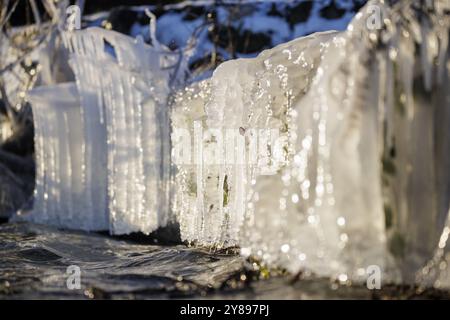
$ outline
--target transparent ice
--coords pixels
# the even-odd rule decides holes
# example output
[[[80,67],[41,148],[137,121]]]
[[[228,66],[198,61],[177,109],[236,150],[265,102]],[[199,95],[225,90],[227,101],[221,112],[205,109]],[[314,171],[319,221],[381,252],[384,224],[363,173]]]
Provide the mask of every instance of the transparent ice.
[[[376,265],[383,271],[384,280],[415,281],[419,270],[434,256],[439,242],[448,239],[448,228],[444,228],[449,206],[450,187],[449,162],[450,139],[449,124],[449,61],[448,38],[450,22],[439,1],[428,16],[418,16],[413,3],[404,1],[390,7],[379,1],[371,1],[356,17],[345,32],[316,34],[287,43],[261,53],[256,59],[242,59],[226,62],[217,68],[212,78],[191,86],[177,96],[172,115],[172,125],[189,131],[194,140],[193,162],[178,164],[176,201],[174,208],[179,220],[183,239],[203,245],[232,246],[238,244],[244,256],[253,256],[272,267],[280,267],[295,273],[301,270],[332,277],[342,282],[365,280],[369,266]],[[275,174],[268,174],[260,171],[264,155],[259,154],[256,165],[237,156],[232,164],[212,164],[207,161],[211,149],[225,152],[210,135],[196,135],[195,129],[203,131],[237,129],[245,134],[245,155],[253,146],[251,140],[252,129],[269,128],[277,129],[286,136],[282,149],[282,160],[274,163]],[[379,7],[384,27],[381,31],[369,29],[366,23],[373,13],[373,6]],[[275,146],[267,142],[268,157],[275,153]],[[440,263],[438,267],[446,269],[446,264]],[[172,141],[180,142],[178,134]]]

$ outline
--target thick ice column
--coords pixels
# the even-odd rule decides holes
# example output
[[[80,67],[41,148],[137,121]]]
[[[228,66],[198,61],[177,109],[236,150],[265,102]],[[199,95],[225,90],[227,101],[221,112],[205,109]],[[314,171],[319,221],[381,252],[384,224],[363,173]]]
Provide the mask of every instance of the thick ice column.
[[[33,108],[35,131],[36,173],[36,182],[33,212],[28,218],[32,221],[54,225],[61,227],[89,230],[106,230],[108,226],[106,212],[97,210],[92,204],[92,197],[91,188],[97,188],[98,179],[87,185],[85,180],[87,163],[99,160],[86,158],[86,145],[91,142],[86,132],[97,127],[85,128],[91,124],[85,122],[83,116],[77,89],[74,83],[69,83],[45,87],[39,87],[30,91],[28,98]]]
[[[286,162],[275,175],[262,175],[256,178],[251,205],[251,215],[244,229],[245,235],[242,241],[242,251],[244,255],[253,255],[269,265],[285,268],[294,273],[306,269],[320,275],[333,276],[343,279],[356,278],[356,270],[371,265],[383,266],[384,236],[380,172],[378,143],[374,143],[379,135],[379,128],[377,110],[363,105],[359,95],[364,95],[364,82],[368,78],[363,67],[354,59],[346,62],[354,68],[351,72],[342,62],[347,58],[346,48],[347,40],[345,34],[334,34],[331,38],[317,35],[317,41],[308,47],[308,54],[313,54],[312,48],[316,47],[316,69],[303,79],[310,84],[307,94],[293,104],[287,123],[288,147],[290,151]]]
[[[88,211],[94,211],[101,215],[108,216],[107,187],[107,146],[106,125],[101,97],[97,93],[101,91],[101,82],[99,82],[99,75],[96,67],[81,58],[71,57],[70,64],[75,75],[81,106],[81,116],[84,124],[83,128],[86,139],[86,144],[83,153],[86,165],[83,174],[83,182],[86,186]],[[90,226],[94,226],[98,223],[95,216],[89,216],[84,218],[84,223]],[[83,212],[79,214],[83,217]]]
[[[111,68],[105,68],[103,73],[105,82],[104,89],[104,96],[106,107],[106,120],[108,124],[108,150],[109,188],[111,223],[111,232],[116,233],[126,233],[137,231],[148,233],[159,227],[158,218],[158,195],[159,167],[150,172],[148,166],[154,166],[160,158],[156,146],[160,144],[159,137],[152,131],[156,126],[156,117],[150,118],[156,111],[150,108],[143,110],[142,95],[134,86],[136,80],[135,76],[122,70],[118,72],[111,65]],[[143,112],[148,113],[144,119],[152,121],[152,129],[144,131],[143,120]]]
[[[188,88],[177,96],[171,117],[173,130],[172,142],[174,146],[173,160],[179,170],[176,177],[178,191],[175,211],[180,221],[182,239],[202,245],[231,246],[240,244],[241,228],[244,223],[249,205],[249,190],[256,177],[261,174],[274,174],[286,160],[290,152],[287,141],[293,103],[303,96],[310,86],[310,81],[320,61],[321,42],[332,38],[334,33],[325,33],[319,37],[313,36],[293,41],[263,52],[256,59],[242,59],[226,62],[219,66],[210,79]],[[187,143],[191,148],[183,148]],[[185,157],[185,152],[189,153],[189,157]]]
[[[241,241],[243,254],[256,256],[271,266],[281,266],[293,272],[308,268],[315,273],[334,276],[341,281],[363,280],[369,267],[374,264],[383,274],[384,281],[391,279],[412,282],[417,272],[432,255],[438,243],[442,246],[448,235],[448,227],[444,229],[449,203],[449,153],[448,82],[448,48],[449,18],[441,13],[430,11],[427,17],[418,18],[410,3],[405,2],[391,8],[378,1],[372,1],[355,18],[346,32],[321,45],[321,60],[308,93],[295,105],[292,132],[296,137],[289,147],[294,149],[293,159],[274,176],[262,176],[256,179],[253,201],[254,212],[244,230],[248,236]],[[366,25],[375,4],[381,10],[389,31],[371,31]],[[440,263],[433,271],[444,283],[448,276],[446,264]],[[416,52],[417,42],[423,47]],[[431,267],[421,271],[430,272]]]
[[[108,164],[101,169],[107,168],[108,210],[110,218],[110,233],[120,234],[140,231],[148,234],[161,226],[166,225],[169,220],[169,198],[170,156],[169,125],[166,105],[169,92],[169,83],[175,56],[168,56],[159,48],[150,47],[138,39],[134,39],[117,33],[96,28],[64,34],[65,43],[72,52],[71,64],[75,73],[84,109],[96,110],[99,127],[106,126],[105,137],[105,155]]]
[[[215,244],[214,239],[205,239],[202,220],[203,214],[203,202],[200,197],[204,195],[204,188],[200,187],[200,191],[197,186],[198,180],[202,184],[203,170],[201,170],[202,151],[203,143],[200,135],[205,116],[204,107],[205,100],[209,97],[210,81],[204,81],[189,87],[187,87],[176,95],[172,109],[171,116],[172,133],[171,137],[173,149],[172,152],[172,160],[175,167],[174,188],[174,199],[173,208],[180,226],[180,231],[182,239],[189,242],[199,241],[201,245],[211,244]],[[216,230],[217,243],[219,243],[222,236],[220,227],[223,222],[218,216],[215,221],[209,224],[207,227]],[[209,167],[217,172],[213,179],[217,182],[218,172],[218,165]],[[215,191],[219,195],[216,186],[210,193]],[[218,198],[216,204],[219,209],[220,202]],[[194,122],[197,124],[194,129]],[[197,175],[197,171],[201,172]]]

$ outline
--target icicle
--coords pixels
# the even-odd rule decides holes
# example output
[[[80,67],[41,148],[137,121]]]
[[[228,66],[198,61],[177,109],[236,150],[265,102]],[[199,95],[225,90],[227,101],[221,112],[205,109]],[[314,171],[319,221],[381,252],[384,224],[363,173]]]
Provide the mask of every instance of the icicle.
[[[149,31],[151,42],[154,48],[156,49],[160,49],[160,46],[156,36],[156,17],[150,10],[146,8],[145,10],[145,14],[150,18]]]
[[[194,163],[176,163],[179,170],[178,176],[180,185],[177,205],[175,210],[180,221],[182,238],[187,241],[209,246],[234,246],[239,243],[241,228],[245,221],[251,181],[258,175],[264,172],[273,174],[283,162],[289,151],[283,147],[282,139],[278,141],[276,137],[286,135],[289,129],[288,125],[290,109],[295,98],[301,97],[310,85],[309,75],[315,70],[320,57],[314,54],[319,51],[319,46],[306,56],[304,50],[320,40],[312,36],[294,41],[264,52],[257,59],[243,59],[224,63],[218,67],[211,79],[186,90],[177,97],[172,113],[172,126],[174,131],[184,128],[192,137],[194,127],[203,126],[203,140],[195,136]],[[251,139],[259,139],[258,147],[250,153]],[[208,155],[215,152],[220,152],[219,163]],[[270,161],[270,154],[280,153],[278,161]],[[321,37],[331,39],[334,33],[326,33]],[[174,153],[178,152],[179,145],[175,145]],[[254,157],[253,163],[248,162]]]
[[[166,106],[169,93],[169,81],[174,71],[170,66],[175,62],[174,56],[166,56],[161,47],[155,44],[159,50],[112,31],[92,28],[73,32],[61,32],[64,42],[71,53],[70,64],[75,74],[76,89],[70,84],[70,94],[80,98],[73,101],[79,113],[61,115],[57,112],[47,112],[56,123],[77,123],[80,138],[58,126],[47,126],[36,117],[37,132],[46,137],[53,137],[48,144],[37,144],[37,149],[42,148],[37,181],[36,198],[37,208],[30,218],[39,221],[45,218],[48,223],[64,227],[92,230],[108,230],[112,233],[120,234],[140,231],[147,234],[170,222],[168,181],[169,177],[169,126]],[[72,182],[73,194],[59,192],[59,188],[67,184],[67,174],[78,179]],[[78,153],[67,154],[66,142]],[[32,99],[37,104],[32,108],[42,108],[41,99]],[[58,90],[49,86],[47,90]],[[79,143],[72,146],[73,140]],[[67,210],[72,211],[64,216]],[[64,162],[66,155],[69,160]],[[61,136],[60,142],[56,136]]]
[[[91,230],[102,230],[107,229],[108,225],[105,219],[105,212],[92,205],[90,186],[86,185],[84,173],[88,160],[83,151],[88,143],[92,142],[84,129],[86,125],[83,121],[79,98],[75,85],[70,83],[46,87],[39,87],[29,92],[29,99],[34,109],[36,162],[37,164],[35,198],[33,214],[26,218],[39,223],[45,223],[61,227]],[[95,181],[102,181],[97,174]]]

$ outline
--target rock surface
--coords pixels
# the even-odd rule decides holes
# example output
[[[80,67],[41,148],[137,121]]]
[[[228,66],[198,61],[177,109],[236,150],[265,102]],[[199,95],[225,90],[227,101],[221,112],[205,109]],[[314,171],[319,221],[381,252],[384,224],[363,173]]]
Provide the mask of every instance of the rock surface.
[[[129,240],[123,240],[93,233],[58,230],[53,228],[26,223],[11,223],[0,225],[0,299],[164,299],[168,298],[213,299],[412,299],[449,299],[450,294],[444,291],[432,290],[420,292],[411,287],[383,286],[381,290],[372,291],[360,286],[339,286],[323,279],[303,279],[295,281],[292,277],[282,276],[274,276],[267,278],[267,271],[253,272],[243,269],[246,264],[242,258],[230,252],[215,253],[187,247],[183,245],[168,246],[159,244],[144,244]],[[68,273],[67,268],[72,265],[80,266],[81,275],[81,290],[69,290],[67,286]]]

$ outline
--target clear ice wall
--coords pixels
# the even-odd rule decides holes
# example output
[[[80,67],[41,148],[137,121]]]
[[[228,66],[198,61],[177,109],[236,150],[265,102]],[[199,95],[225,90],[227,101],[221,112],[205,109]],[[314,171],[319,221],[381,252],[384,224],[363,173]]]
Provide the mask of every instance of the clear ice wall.
[[[165,55],[162,48],[148,46],[139,39],[133,39],[115,32],[94,28],[81,31],[64,32],[62,38],[70,53],[69,63],[75,75],[76,85],[72,83],[37,88],[30,93],[30,100],[36,115],[36,144],[38,168],[34,211],[30,218],[34,221],[52,224],[59,226],[87,230],[108,230],[115,235],[140,231],[147,234],[168,223],[170,219],[168,186],[170,148],[168,115],[166,105],[173,64],[177,62],[174,56]],[[70,197],[70,188],[59,189],[60,175],[76,180],[82,185],[82,193],[72,202],[62,196]],[[72,114],[65,122],[57,121],[57,117],[63,110],[60,95],[67,93],[63,89],[70,90],[66,98],[76,114]],[[68,150],[80,159],[72,163],[64,158]],[[69,214],[58,207],[71,205],[73,213]],[[48,115],[40,110],[51,110]],[[66,145],[66,141],[78,143]],[[71,218],[68,225],[66,215]],[[55,142],[50,144],[44,141]],[[77,194],[76,188],[72,191]]]

